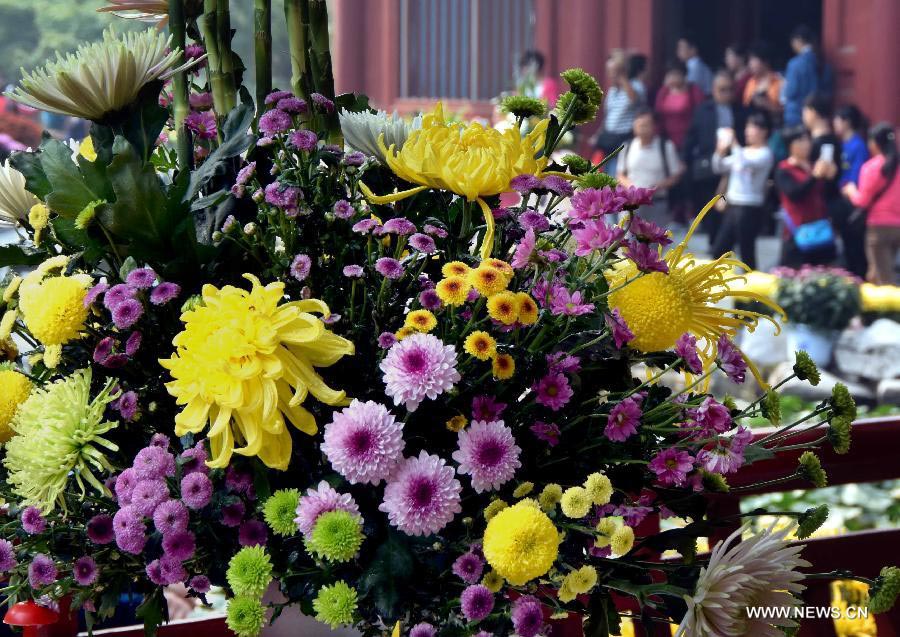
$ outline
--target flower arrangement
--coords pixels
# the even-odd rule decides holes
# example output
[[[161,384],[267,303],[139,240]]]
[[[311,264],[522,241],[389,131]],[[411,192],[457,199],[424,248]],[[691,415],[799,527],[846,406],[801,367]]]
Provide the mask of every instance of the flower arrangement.
[[[849,273],[838,269],[815,266],[808,266],[799,270],[781,268],[774,273],[778,276],[778,287],[775,299],[784,310],[790,321],[825,330],[841,330],[847,327],[852,319],[862,312],[859,280]]]
[[[682,635],[776,634],[777,628],[759,621],[743,630],[745,607],[766,595],[765,582],[776,582],[778,604],[797,605],[806,566],[782,530],[770,529],[737,546],[735,534],[707,559],[696,556],[696,542],[722,525],[705,505],[704,494],[728,490],[728,475],[789,445],[798,422],[780,423],[777,392],[762,385],[762,398],[744,407],[704,393],[713,372],[749,383],[756,370],[731,340],[737,330],[771,318],[749,310],[720,308],[723,299],[755,301],[781,311],[761,294],[731,288],[739,262],[730,254],[702,263],[639,213],[653,192],[623,187],[581,157],[551,160],[560,138],[596,113],[603,95],[593,78],[576,68],[562,75],[570,87],[553,113],[522,135],[444,119],[440,105],[413,125],[369,111],[365,97],[333,94],[323,1],[285,0],[295,76],[291,92],[264,86],[271,50],[256,48],[258,100],[239,94],[224,1],[186,12],[183,1],[168,1],[172,51],[157,50],[141,77],[119,62],[128,42],[166,41],[153,33],[106,39],[57,64],[104,76],[117,90],[96,97],[90,141],[76,156],[58,140],[13,156],[1,200],[29,239],[0,251],[0,263],[35,268],[3,282],[0,430],[4,439],[2,493],[15,520],[4,526],[0,557],[9,601],[70,597],[92,625],[112,615],[120,592],[143,594],[139,615],[150,632],[166,618],[162,586],[182,582],[202,601],[213,584],[227,588],[227,624],[239,637],[253,636],[290,603],[332,627],[353,625],[367,635],[541,635],[556,618],[578,613],[594,636],[615,633],[620,617],[611,593],[625,593],[654,620],[680,623]],[[823,443],[846,453],[856,406],[840,384],[807,423],[828,427]],[[12,97],[65,111],[87,85],[72,86],[50,105],[58,75],[37,72]],[[897,568],[887,567],[874,583],[872,605],[889,610],[900,586]],[[828,478],[811,449],[792,475],[822,487]],[[770,439],[754,440],[744,422],[762,415],[784,428]],[[685,517],[682,529],[656,534],[640,524],[651,515]],[[819,371],[801,351],[794,376],[817,384]],[[534,103],[506,102],[519,123],[536,114]],[[665,373],[685,374],[684,390],[674,392],[656,381]],[[114,7],[159,15],[157,3],[117,2]],[[499,207],[503,192],[519,193],[519,205]],[[679,561],[655,561],[668,548],[680,552]],[[287,601],[262,601],[273,585]],[[640,362],[651,371],[642,381],[630,371]],[[722,592],[736,586],[746,591],[723,602]],[[173,74],[172,88],[162,92],[162,73]]]

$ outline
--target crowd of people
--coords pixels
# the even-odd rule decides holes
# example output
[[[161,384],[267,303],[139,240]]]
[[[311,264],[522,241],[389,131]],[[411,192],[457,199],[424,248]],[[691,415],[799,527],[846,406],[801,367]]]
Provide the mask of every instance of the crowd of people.
[[[712,254],[735,249],[750,268],[757,267],[756,241],[761,232],[781,232],[781,263],[790,266],[839,263],[848,270],[875,283],[894,283],[896,255],[900,252],[900,176],[895,130],[888,122],[868,127],[861,111],[851,104],[834,105],[834,71],[818,50],[811,30],[802,26],[793,31],[790,44],[794,54],[781,74],[776,70],[771,47],[761,42],[747,49],[734,44],[726,49],[720,68],[714,70],[700,57],[696,40],[687,36],[678,41],[673,60],[666,65],[662,85],[652,92],[646,78],[647,56],[614,50],[606,64],[607,84],[601,128],[591,139],[597,158],[607,157],[606,170],[626,184],[657,188],[656,203],[644,213],[658,224],[676,225],[690,222],[693,215],[718,192],[725,195],[716,212],[707,216],[703,228],[709,237]]]

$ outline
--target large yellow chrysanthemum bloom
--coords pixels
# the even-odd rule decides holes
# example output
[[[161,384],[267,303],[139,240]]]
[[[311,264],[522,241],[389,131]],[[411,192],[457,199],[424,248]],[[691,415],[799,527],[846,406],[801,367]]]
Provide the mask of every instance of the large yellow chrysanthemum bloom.
[[[345,393],[328,387],[314,368],[331,366],[342,357],[355,351],[351,342],[330,332],[322,321],[310,312],[329,315],[329,308],[321,300],[311,299],[279,305],[284,295],[284,283],[276,282],[263,286],[254,275],[244,274],[252,284],[250,292],[230,285],[220,289],[206,284],[202,291],[202,304],[181,315],[186,327],[173,340],[176,350],[172,358],[160,360],[161,365],[170,371],[174,380],[166,384],[168,390],[184,408],[175,418],[175,433],[180,436],[188,432],[200,433],[209,425],[208,437],[212,448],[210,467],[226,467],[233,453],[258,457],[269,467],[283,470],[288,467],[293,444],[284,417],[302,432],[312,436],[318,429],[313,415],[301,406],[309,393],[322,402],[334,406],[350,404]]]
[[[674,347],[679,337],[685,333],[691,333],[699,339],[698,352],[706,367],[716,359],[716,342],[723,333],[733,338],[738,329],[744,327],[752,331],[761,319],[767,319],[779,326],[770,316],[749,310],[720,307],[719,303],[726,300],[758,301],[783,316],[783,310],[766,296],[753,291],[737,289],[733,284],[744,278],[733,270],[737,267],[750,270],[729,251],[712,261],[701,262],[685,250],[688,242],[702,219],[720,197],[715,197],[698,215],[682,242],[672,248],[664,257],[669,269],[668,273],[654,272],[640,276],[635,265],[630,261],[606,274],[612,291],[608,299],[610,307],[618,309],[622,317],[635,336],[629,345],[643,352],[661,351]],[[749,364],[755,376],[761,381],[755,367]],[[633,277],[630,283],[615,289]]]
[[[548,119],[541,120],[524,138],[515,127],[502,132],[476,123],[446,122],[440,101],[433,111],[424,116],[421,130],[412,131],[401,148],[385,147],[383,139],[379,138],[379,146],[389,167],[398,177],[420,186],[387,196],[376,196],[362,183],[361,188],[370,201],[377,204],[390,203],[411,196],[428,188],[446,190],[465,198],[470,202],[477,201],[481,207],[485,218],[486,230],[481,249],[482,259],[489,258],[493,242],[494,223],[493,216],[483,197],[495,195],[508,191],[510,182],[515,177],[523,174],[540,175],[547,163],[547,158],[537,156],[543,150]]]
[[[518,586],[543,575],[549,571],[557,557],[560,538],[556,527],[547,515],[537,507],[523,501],[501,511],[491,518],[484,533],[483,551],[487,562],[512,585]]]
[[[32,383],[26,376],[15,370],[0,368],[0,386],[2,390],[0,394],[0,443],[5,442],[13,435],[10,425],[20,405],[25,402],[32,390]]]

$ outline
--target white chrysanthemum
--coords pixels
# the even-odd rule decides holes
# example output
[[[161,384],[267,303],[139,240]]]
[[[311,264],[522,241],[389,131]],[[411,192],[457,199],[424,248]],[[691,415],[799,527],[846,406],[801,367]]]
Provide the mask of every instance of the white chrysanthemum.
[[[73,54],[57,55],[57,59],[43,67],[23,75],[20,85],[6,95],[14,100],[37,109],[96,121],[108,114],[121,109],[134,101],[142,87],[153,80],[164,79],[174,72],[172,68],[178,59],[179,49],[169,50],[170,38],[152,29],[139,33],[128,33],[118,38],[111,28],[104,32],[102,41],[82,46]]]
[[[802,546],[789,544],[786,538],[795,530],[795,524],[776,531],[773,527],[742,542],[735,544],[747,526],[742,527],[716,546],[706,567],[702,569],[693,596],[686,596],[688,611],[678,629],[675,637],[782,637],[784,627],[797,626],[796,622],[788,617],[750,618],[746,610],[751,607],[790,608],[799,606],[803,603],[797,596],[805,588],[800,582],[805,576],[796,569],[811,565],[799,557]]]
[[[8,160],[0,165],[0,223],[16,223],[20,220],[27,218],[29,212],[34,205],[39,203],[39,199],[25,188],[26,181],[24,175],[10,165]]]
[[[98,12],[109,12],[117,17],[148,22],[157,23],[161,26],[168,21],[168,0],[107,0],[108,5],[97,9]]]
[[[358,112],[351,112],[342,109],[339,115],[341,130],[347,144],[357,150],[383,161],[384,156],[378,145],[379,135],[384,134],[384,146],[390,149],[393,144],[398,152],[412,131],[420,129],[422,125],[422,117],[418,116],[409,122],[395,113],[389,116],[385,110],[374,113],[368,111]]]

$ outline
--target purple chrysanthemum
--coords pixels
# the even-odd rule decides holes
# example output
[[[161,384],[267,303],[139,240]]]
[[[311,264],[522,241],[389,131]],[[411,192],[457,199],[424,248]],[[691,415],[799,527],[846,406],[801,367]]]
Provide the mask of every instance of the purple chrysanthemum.
[[[20,520],[22,528],[25,532],[32,535],[42,533],[47,527],[47,522],[37,507],[29,506],[22,511]]]
[[[112,542],[115,538],[113,527],[113,520],[112,516],[105,514],[98,514],[90,519],[86,526],[87,535],[89,540],[95,544],[102,545]]]
[[[571,199],[572,209],[569,213],[570,218],[582,221],[621,211],[625,202],[624,198],[608,186],[601,189],[590,188],[584,189],[575,194]]]
[[[319,93],[315,92],[310,95],[310,97],[313,103],[317,108],[327,113],[332,113],[335,109],[335,105],[333,101]]]
[[[448,231],[441,227],[431,224],[425,224],[423,227],[423,231],[428,234],[438,238],[447,238],[449,235]]]
[[[696,345],[698,339],[689,333],[684,333],[676,342],[675,349],[675,353],[680,357],[691,372],[696,374],[702,372],[702,363],[699,357]]]
[[[423,233],[414,233],[409,239],[409,245],[418,251],[426,254],[430,254],[436,252],[436,245],[433,238]]]
[[[132,467],[124,470],[116,479],[114,490],[118,501],[120,505],[125,505],[130,504],[134,487],[138,480],[136,473]]]
[[[549,423],[539,420],[530,425],[530,430],[535,437],[553,447],[559,444],[560,434],[560,427],[554,423]]]
[[[138,330],[131,332],[126,340],[125,347],[125,354],[128,356],[134,356],[140,348],[142,341],[142,333]]]
[[[202,442],[198,442],[195,446],[184,451],[180,455],[182,462],[182,475],[185,476],[193,472],[209,473],[209,468],[206,464],[207,458],[207,454]]]
[[[525,230],[531,229],[537,233],[545,232],[550,229],[550,221],[541,213],[532,209],[528,209],[518,216],[518,224]]]
[[[300,498],[297,509],[297,516],[295,520],[301,533],[307,535],[312,531],[319,516],[324,513],[336,510],[344,510],[359,518],[359,507],[349,494],[342,494],[338,492],[323,480],[314,488],[308,489],[305,495]]]
[[[131,286],[124,284],[118,284],[108,289],[104,295],[103,303],[106,308],[111,311],[125,300],[133,299],[138,291]]]
[[[403,461],[389,480],[384,490],[384,500],[378,509],[387,513],[391,525],[410,535],[427,535],[441,531],[462,509],[460,503],[461,484],[455,477],[455,471],[439,456],[427,454],[423,449],[418,457],[409,458]]]
[[[565,179],[556,175],[549,175],[543,178],[542,186],[543,188],[563,197],[571,197],[574,193],[574,187]]]
[[[195,472],[187,475],[183,478],[181,485],[181,491],[182,499],[187,506],[192,509],[200,509],[209,504],[213,490],[212,483],[206,474],[199,472]]]
[[[452,566],[452,572],[466,583],[471,584],[477,583],[480,580],[483,573],[485,563],[483,558],[470,551],[459,556],[454,562]]]
[[[719,367],[728,377],[731,381],[740,384],[744,382],[748,366],[742,353],[725,334],[722,334],[718,340],[717,345],[718,352],[717,357]]]
[[[517,245],[510,263],[511,267],[518,270],[524,268],[529,264],[535,249],[536,243],[536,235],[533,228],[528,228],[523,237]]]
[[[672,243],[672,238],[667,230],[654,223],[639,216],[635,215],[632,219],[631,223],[629,227],[629,232],[636,238],[641,241],[649,243],[657,243],[664,246],[668,245]]]
[[[476,421],[458,433],[458,450],[452,454],[452,458],[459,463],[458,473],[471,475],[473,489],[478,493],[498,489],[512,478],[521,464],[519,457],[522,449],[516,445],[511,429],[501,420],[492,422]]]
[[[610,330],[616,347],[620,349],[626,344],[635,338],[634,334],[626,324],[618,308],[613,308],[610,313],[604,316],[607,326]]]
[[[179,285],[171,282],[162,282],[153,289],[150,294],[150,302],[154,305],[162,305],[176,298],[180,293],[181,289]]]
[[[570,374],[575,374],[579,372],[581,368],[581,363],[579,357],[570,355],[563,351],[556,351],[546,356],[548,371]]]
[[[243,520],[245,512],[245,506],[242,501],[237,500],[222,507],[221,514],[222,512],[221,522],[224,526],[231,527],[238,527]]]
[[[207,593],[211,588],[211,584],[209,578],[204,575],[196,575],[191,578],[188,583],[189,588],[195,592],[201,594]]]
[[[363,165],[366,161],[366,157],[364,153],[357,151],[353,151],[348,153],[344,156],[342,161],[346,166],[353,167],[359,167]]]
[[[173,584],[182,582],[189,576],[181,561],[164,554],[159,560],[161,575],[166,584]]]
[[[342,273],[345,277],[352,278],[362,278],[364,275],[364,271],[363,267],[357,264],[351,264],[343,267]]]
[[[140,554],[146,542],[146,530],[142,515],[135,506],[129,505],[118,510],[113,518],[113,527],[117,546],[124,551],[134,554]]]
[[[515,177],[510,181],[510,188],[521,194],[524,194],[540,187],[542,183],[541,180],[533,175],[527,174],[523,174]]]
[[[289,137],[289,144],[299,150],[309,152],[314,151],[317,145],[318,138],[314,132],[304,129],[300,129],[293,132]]]
[[[621,197],[623,201],[622,208],[635,210],[643,206],[652,204],[655,188],[645,188],[634,186],[627,187],[619,185],[615,191],[617,196]]]
[[[112,318],[113,322],[118,329],[129,329],[140,319],[143,314],[143,306],[137,299],[124,299],[111,310]]]
[[[379,335],[378,340],[379,346],[383,349],[387,349],[393,346],[397,341],[395,334],[391,332],[384,332]]]
[[[17,564],[15,553],[15,548],[9,540],[4,539],[0,539],[0,573],[6,573],[16,568]]]
[[[92,356],[94,362],[104,366],[112,353],[115,343],[114,339],[111,337],[105,337],[96,344]]]
[[[226,488],[230,491],[250,496],[253,486],[253,478],[250,472],[236,467],[232,465],[226,471],[226,478],[225,482]]]
[[[192,110],[184,119],[185,126],[199,139],[214,139],[217,134],[217,126],[215,114],[208,110]]]
[[[507,407],[507,403],[498,402],[493,396],[485,395],[474,396],[472,403],[472,421],[493,421],[500,420],[503,412]]]
[[[132,421],[135,417],[138,411],[137,394],[133,391],[127,391],[120,396],[113,405],[114,408],[120,412],[120,414],[125,421]]]
[[[189,513],[187,508],[181,501],[170,499],[159,504],[152,515],[155,529],[165,536],[186,530],[189,522]]]
[[[143,289],[152,287],[156,280],[157,275],[153,269],[148,267],[147,267],[133,269],[126,277],[126,283],[134,288]]]
[[[145,572],[150,582],[158,586],[165,586],[170,583],[163,579],[160,561],[158,558],[148,563],[145,568]]]
[[[711,397],[706,397],[698,407],[687,410],[688,416],[693,420],[691,424],[697,428],[694,435],[699,438],[708,438],[724,433],[732,428],[733,420],[727,407]]]
[[[290,274],[299,282],[304,281],[309,275],[312,263],[311,258],[305,254],[297,254],[292,261],[290,268]]]
[[[368,219],[363,219],[355,223],[351,228],[352,231],[361,234],[367,234],[373,231],[374,228],[379,225],[377,220],[370,218],[366,218]]]
[[[238,541],[241,546],[265,546],[267,539],[267,527],[262,521],[250,519],[240,525],[238,535]]]
[[[109,288],[109,284],[104,280],[102,280],[90,288],[83,299],[83,303],[84,307],[88,307],[94,303],[100,295],[103,295]]]
[[[334,469],[352,484],[377,484],[388,477],[401,459],[404,447],[402,423],[398,423],[386,407],[373,401],[362,402],[354,400],[349,406],[333,415],[332,421],[325,426],[324,439],[321,448]]]
[[[580,228],[573,229],[572,235],[576,243],[575,256],[586,256],[597,250],[607,250],[624,239],[624,230],[616,225],[608,225],[598,220],[586,221]]]
[[[432,624],[425,622],[421,622],[411,627],[409,633],[409,637],[436,637],[436,629]]]
[[[184,561],[191,558],[194,554],[196,549],[196,541],[193,533],[185,530],[180,530],[168,534],[164,534],[162,543],[163,549],[166,554],[180,561]]]
[[[376,271],[388,279],[398,279],[402,277],[404,272],[404,268],[400,261],[391,257],[381,257],[376,262]]]
[[[337,218],[342,219],[348,219],[354,216],[355,210],[350,202],[344,199],[340,199],[334,204],[332,211]]]
[[[569,401],[574,393],[565,375],[558,373],[549,373],[539,380],[533,387],[536,394],[535,399],[537,403],[547,407],[553,411],[557,411],[563,408]]]
[[[133,462],[133,467],[136,475],[139,479],[144,480],[168,477],[173,477],[175,474],[175,460],[173,455],[160,446],[151,445],[140,450],[136,455]]]
[[[578,290],[572,292],[562,285],[552,287],[550,302],[551,311],[554,315],[561,316],[579,316],[591,313],[595,308],[594,304],[584,302],[582,291]]]
[[[264,101],[265,105],[270,105],[277,104],[280,100],[288,98],[294,96],[290,91],[278,90],[272,92],[265,97]]]
[[[89,586],[98,580],[98,569],[95,560],[89,556],[84,556],[74,561],[72,572],[75,582],[81,586]]]
[[[622,442],[637,432],[637,427],[640,423],[642,412],[638,402],[632,398],[628,398],[618,403],[611,409],[604,432],[607,438],[613,441]]]
[[[658,248],[649,244],[637,241],[628,241],[625,251],[626,257],[634,263],[637,268],[643,272],[657,272],[668,273],[669,267],[666,261],[661,258]]]
[[[58,574],[56,566],[52,558],[42,553],[36,553],[28,569],[28,575],[30,586],[35,589],[52,584],[56,581]]]
[[[494,595],[487,587],[481,584],[469,585],[462,593],[461,598],[461,608],[463,616],[470,622],[477,622],[487,617],[493,609],[494,605]]]
[[[383,233],[396,234],[402,236],[410,235],[416,232],[416,227],[414,223],[403,217],[391,218],[383,224]]]
[[[170,437],[165,434],[161,433],[156,433],[151,436],[149,446],[163,449],[164,451],[168,449],[171,443]],[[174,457],[173,460],[174,463]]]
[[[519,637],[536,637],[542,630],[544,623],[544,618],[542,606],[539,600],[535,597],[531,595],[525,595],[515,600],[512,606],[511,618],[513,623],[514,630]]]
[[[274,206],[286,210],[296,210],[300,200],[302,199],[302,193],[299,188],[292,186],[286,186],[277,181],[267,184],[264,190],[265,201]]]
[[[688,452],[679,450],[673,447],[664,450],[657,454],[650,462],[648,467],[657,477],[657,481],[663,486],[679,486],[684,484],[688,473],[693,470],[693,458]]]
[[[432,311],[438,310],[442,305],[440,298],[435,289],[426,289],[419,294],[418,299],[423,308]]]
[[[137,482],[132,493],[131,503],[144,517],[152,517],[158,505],[168,498],[168,489],[164,480],[160,479],[145,479]]]
[[[276,108],[289,113],[300,114],[306,113],[308,110],[308,106],[305,100],[296,97],[292,95],[291,96],[285,97],[277,101]]]
[[[255,173],[257,164],[254,160],[240,169],[236,177],[235,185],[246,185]]]
[[[386,394],[393,398],[395,405],[404,404],[409,411],[414,411],[425,397],[433,400],[439,395],[453,388],[454,384],[460,380],[460,375],[456,368],[457,356],[454,346],[444,344],[439,338],[430,334],[416,333],[395,344],[389,351],[380,365],[386,387]]]
[[[290,129],[293,123],[290,115],[283,111],[276,109],[272,109],[262,115],[259,120],[258,125],[259,131],[266,135],[273,136],[286,131]]]

